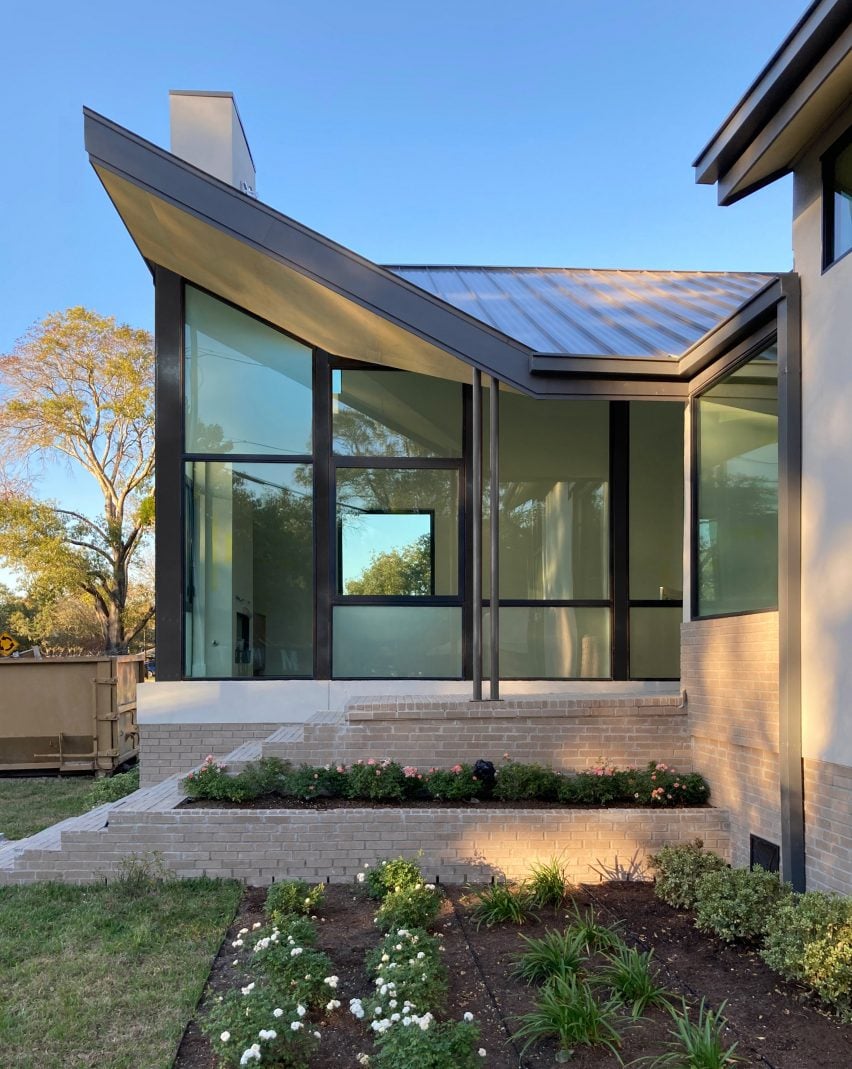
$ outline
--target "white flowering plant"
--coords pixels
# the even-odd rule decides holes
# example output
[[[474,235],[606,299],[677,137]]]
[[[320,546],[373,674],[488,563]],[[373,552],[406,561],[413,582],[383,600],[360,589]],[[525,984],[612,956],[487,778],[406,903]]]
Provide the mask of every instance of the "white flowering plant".
[[[369,897],[380,901],[391,892],[423,884],[424,878],[419,865],[414,860],[401,857],[382,860],[373,866],[365,866],[364,872],[359,874],[359,883],[363,885]]]
[[[331,997],[330,987],[325,980],[333,974],[333,965],[326,954],[310,946],[302,946],[291,936],[285,936],[276,927],[269,932],[262,930],[253,943],[249,965],[253,972],[259,973],[283,997],[317,1009],[324,1007]]]
[[[419,883],[412,886],[400,888],[389,893],[384,897],[375,917],[376,924],[384,931],[390,931],[394,929],[414,927],[427,928],[435,919],[440,911],[441,895],[435,885],[427,883]]]
[[[325,884],[310,885],[301,880],[285,880],[273,884],[268,891],[265,906],[265,911],[274,923],[278,923],[290,914],[309,915],[317,912],[321,904],[325,890]]]
[[[481,1069],[486,1063],[486,1050],[479,1046],[480,1038],[478,1026],[469,1020],[438,1022],[426,1019],[426,1028],[422,1027],[425,1018],[409,1019],[407,1026],[402,1020],[399,1027],[389,1028],[376,1036],[377,1052],[371,1059],[371,1069],[446,1069],[451,1066],[455,1069]]]
[[[212,1004],[201,1021],[201,1028],[213,1047],[219,1066],[243,1069],[247,1066],[266,1065],[282,1069],[305,1069],[317,1046],[320,1034],[306,1019],[307,1007],[295,1001],[284,1001],[271,985],[257,982],[230,991]]]

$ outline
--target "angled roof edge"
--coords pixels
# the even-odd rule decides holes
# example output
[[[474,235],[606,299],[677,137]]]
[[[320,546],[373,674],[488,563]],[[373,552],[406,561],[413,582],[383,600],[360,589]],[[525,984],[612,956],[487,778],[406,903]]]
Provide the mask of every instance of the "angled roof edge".
[[[99,167],[222,233],[238,241],[458,359],[532,396],[556,396],[568,378],[683,380],[695,366],[695,355],[717,340],[730,338],[780,300],[779,279],[772,275],[765,286],[681,355],[668,361],[637,360],[630,355],[597,356],[563,353],[563,366],[557,369],[551,359],[558,354],[540,353],[369,260],[210,175],[95,112],[84,107],[85,147],[97,174]],[[139,243],[128,225],[129,234],[139,249]]]
[[[852,20],[852,0],[814,0],[807,9],[710,140],[693,162],[699,184],[714,184],[721,181],[727,172],[748,149],[820,60],[837,42]],[[720,188],[719,201],[726,205],[787,173],[790,167],[781,167],[770,174],[762,175],[759,180],[730,194]]]

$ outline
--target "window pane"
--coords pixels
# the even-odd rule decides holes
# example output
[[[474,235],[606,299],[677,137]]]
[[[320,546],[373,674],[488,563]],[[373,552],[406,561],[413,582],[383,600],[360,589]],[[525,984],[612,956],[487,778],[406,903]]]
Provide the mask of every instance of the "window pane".
[[[609,595],[609,407],[607,401],[540,401],[501,391],[500,400],[500,588],[501,598],[538,600],[607,599]],[[489,590],[488,535],[484,539],[484,592]],[[486,405],[483,451],[487,466],[488,421]],[[488,516],[488,488],[484,502],[485,524]]]
[[[630,598],[638,600],[682,600],[683,574],[683,438],[684,410],[682,404],[663,402],[631,402],[630,407],[629,558]]]
[[[834,163],[834,220],[833,255],[835,260],[852,248],[852,144],[839,154]]]
[[[610,642],[610,612],[608,608],[532,607],[500,606],[500,676],[507,679],[607,678],[611,675]],[[486,609],[483,614],[483,673],[488,674],[490,663],[490,611]]]
[[[412,595],[457,595],[459,590],[459,535],[458,496],[459,476],[456,470],[364,469],[340,468],[337,472],[337,529],[338,535],[337,592],[341,594]]]
[[[338,605],[333,608],[333,673],[336,678],[460,678],[462,661],[461,608],[441,606],[392,606]]]
[[[459,384],[429,376],[400,371],[380,370],[344,370],[332,371],[333,447],[337,454],[364,456],[431,457],[462,457],[462,390]]]
[[[312,453],[312,352],[279,332],[192,287],[185,286],[186,451],[191,453],[302,454]]]
[[[680,675],[680,631],[683,609],[678,607],[638,607],[630,609],[630,677],[636,679],[678,679]]]
[[[697,404],[699,449],[697,539],[698,616],[777,608],[778,480],[777,354],[774,345],[720,381],[701,396]]]
[[[190,462],[185,466],[187,543],[185,605],[186,643],[185,675],[197,678],[286,676],[311,677],[313,669],[313,544],[311,465]]]

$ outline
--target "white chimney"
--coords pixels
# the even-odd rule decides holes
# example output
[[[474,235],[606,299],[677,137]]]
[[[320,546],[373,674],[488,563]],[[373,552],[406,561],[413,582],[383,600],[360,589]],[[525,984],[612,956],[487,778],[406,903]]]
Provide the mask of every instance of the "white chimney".
[[[171,152],[202,170],[252,196],[256,196],[254,164],[233,94],[229,92],[170,90],[170,110]]]

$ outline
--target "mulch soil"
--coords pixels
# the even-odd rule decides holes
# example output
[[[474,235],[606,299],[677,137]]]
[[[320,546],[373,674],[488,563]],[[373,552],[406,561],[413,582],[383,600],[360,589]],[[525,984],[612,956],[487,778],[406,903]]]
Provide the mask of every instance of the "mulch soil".
[[[727,1043],[737,1042],[742,1065],[776,1069],[846,1069],[852,1065],[852,1028],[831,1017],[801,988],[781,981],[751,948],[725,945],[696,931],[689,914],[674,910],[655,898],[651,884],[627,881],[578,888],[571,898],[582,908],[591,904],[605,923],[622,922],[622,936],[633,946],[654,950],[662,980],[669,989],[697,1003],[704,996],[709,1008],[718,1009],[724,1001],[728,1027]],[[444,887],[446,898],[434,930],[443,937],[444,959],[450,975],[449,1007],[452,1018],[471,1010],[481,1029],[481,1043],[487,1050],[482,1069],[540,1069],[556,1065],[556,1042],[540,1043],[521,1054],[522,1044],[513,1038],[518,1015],[532,1010],[536,991],[509,977],[511,965],[522,946],[519,934],[541,935],[547,927],[563,927],[567,910],[543,911],[539,920],[520,928],[508,925],[477,929],[468,919],[473,894],[461,888]],[[324,1035],[310,1069],[356,1065],[356,1054],[373,1049],[367,1029],[347,1011],[350,997],[368,995],[371,986],[363,967],[364,956],[381,938],[373,922],[376,904],[355,894],[352,885],[329,885],[321,908],[318,946],[329,955],[340,978],[338,994],[343,1007],[317,1025]],[[244,973],[233,968],[231,943],[239,929],[263,920],[264,889],[248,889],[234,922],[215,961],[201,1006],[206,1000],[245,982]],[[652,1011],[645,1021],[626,1030],[622,1054],[625,1063],[639,1056],[663,1053],[672,1021],[662,1011]],[[186,1029],[173,1069],[215,1069],[211,1049],[194,1020]],[[609,1053],[578,1047],[570,1063],[582,1069],[617,1065]]]

